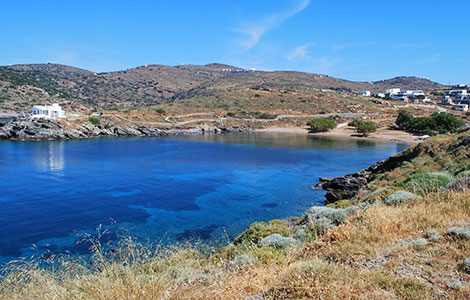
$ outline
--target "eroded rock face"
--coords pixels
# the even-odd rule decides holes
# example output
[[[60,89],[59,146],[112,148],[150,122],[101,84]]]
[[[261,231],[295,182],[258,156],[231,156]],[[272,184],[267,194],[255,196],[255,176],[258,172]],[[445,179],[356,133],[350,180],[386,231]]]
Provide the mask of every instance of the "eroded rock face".
[[[43,119],[22,119],[11,118],[0,120],[0,139],[29,140],[53,140],[76,139],[105,136],[127,137],[150,136],[180,135],[214,133],[248,131],[250,128],[233,127],[229,128],[223,127],[211,127],[207,126],[202,128],[184,129],[172,129],[166,130],[144,126],[132,127],[117,125],[111,122],[103,125],[96,126],[90,123],[84,123],[74,127],[61,124],[60,121]]]

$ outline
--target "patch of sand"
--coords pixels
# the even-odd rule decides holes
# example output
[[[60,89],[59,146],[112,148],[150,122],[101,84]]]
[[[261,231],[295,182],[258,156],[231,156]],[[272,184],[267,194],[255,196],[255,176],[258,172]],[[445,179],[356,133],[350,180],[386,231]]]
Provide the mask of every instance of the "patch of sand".
[[[354,128],[345,124],[339,124],[338,127],[328,132],[314,133],[309,132],[309,127],[273,127],[255,130],[259,132],[278,133],[282,133],[301,134],[319,136],[342,138],[346,138],[366,140],[389,141],[397,142],[401,142],[413,144],[421,142],[423,139],[418,136],[413,135],[404,131],[398,130],[393,130],[386,128],[378,128],[377,132],[373,133],[366,137],[362,136],[362,135],[355,132]]]

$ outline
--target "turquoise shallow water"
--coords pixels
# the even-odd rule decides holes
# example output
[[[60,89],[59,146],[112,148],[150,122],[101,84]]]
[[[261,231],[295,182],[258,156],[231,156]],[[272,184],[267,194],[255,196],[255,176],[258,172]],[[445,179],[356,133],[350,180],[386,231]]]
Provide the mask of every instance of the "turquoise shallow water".
[[[133,236],[141,240],[169,242],[197,238],[207,241],[228,241],[240,233],[252,222],[300,215],[312,205],[322,205],[325,192],[312,189],[320,177],[334,177],[357,171],[404,149],[407,145],[390,143],[382,144],[359,140],[329,139],[299,135],[255,133],[149,138],[94,139],[73,141],[23,142],[0,141],[0,259],[5,260],[25,256],[49,253],[86,253],[88,245],[76,243],[81,232],[93,232],[99,224],[123,227]],[[117,238],[111,233],[107,239]]]

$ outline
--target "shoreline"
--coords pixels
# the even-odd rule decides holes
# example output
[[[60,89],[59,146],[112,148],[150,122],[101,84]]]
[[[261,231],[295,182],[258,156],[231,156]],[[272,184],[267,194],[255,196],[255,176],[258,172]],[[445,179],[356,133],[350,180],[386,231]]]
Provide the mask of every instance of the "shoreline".
[[[393,130],[386,128],[378,128],[377,132],[373,133],[366,137],[364,137],[354,131],[354,128],[341,123],[337,128],[327,132],[311,133],[308,127],[271,127],[260,129],[255,129],[254,132],[277,133],[283,133],[316,136],[337,138],[356,139],[354,140],[374,141],[401,142],[411,144],[417,144],[423,141],[423,139],[410,133],[399,130]]]

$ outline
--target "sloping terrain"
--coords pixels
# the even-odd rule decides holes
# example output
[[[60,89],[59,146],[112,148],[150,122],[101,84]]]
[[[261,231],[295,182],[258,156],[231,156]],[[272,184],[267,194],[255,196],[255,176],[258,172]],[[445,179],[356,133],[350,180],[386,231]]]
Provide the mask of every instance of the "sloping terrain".
[[[215,96],[233,91],[251,89],[282,91],[287,90],[324,89],[357,93],[362,90],[369,90],[373,92],[383,91],[388,88],[394,87],[412,89],[421,89],[427,92],[443,87],[426,79],[411,77],[403,77],[377,82],[354,82],[323,75],[298,72],[276,71],[272,72],[250,71],[222,64],[210,64],[202,66],[188,65],[172,66],[154,65],[143,66],[127,70],[107,73],[96,73],[67,66],[52,64],[33,64],[0,67],[0,109],[14,111],[19,111],[36,103],[53,102],[63,103],[68,108],[78,109],[83,106],[93,108],[109,108],[145,106],[185,99]]]

